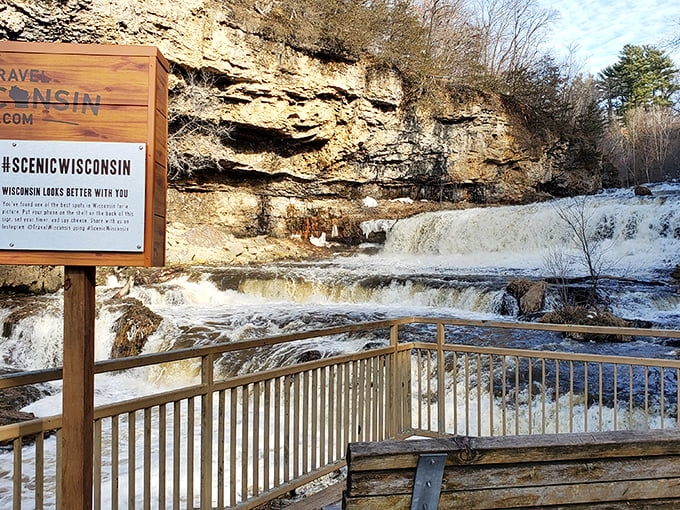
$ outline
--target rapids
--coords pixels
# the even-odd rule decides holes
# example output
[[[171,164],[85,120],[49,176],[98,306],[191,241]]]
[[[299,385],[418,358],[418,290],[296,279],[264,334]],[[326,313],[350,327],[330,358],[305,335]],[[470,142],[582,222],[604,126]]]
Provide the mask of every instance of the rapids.
[[[511,278],[541,279],[552,276],[547,268],[552,253],[567,255],[572,278],[588,274],[578,262],[579,252],[574,245],[572,233],[559,215],[559,211],[581,206],[592,238],[597,240],[607,278],[601,280],[601,290],[614,314],[662,328],[680,328],[680,295],[669,274],[680,261],[680,184],[651,185],[654,197],[636,197],[631,190],[606,191],[591,197],[558,200],[522,206],[476,208],[423,214],[398,221],[379,220],[362,225],[365,233],[386,230],[386,243],[378,250],[316,261],[280,263],[254,267],[199,267],[200,278],[182,276],[161,284],[133,287],[130,294],[164,317],[161,327],[146,347],[150,351],[321,328],[344,323],[414,315],[517,320],[517,306],[504,289]],[[0,337],[0,363],[15,368],[32,370],[61,365],[61,294],[47,296],[7,299],[0,307],[0,320],[27,303],[33,309]],[[566,349],[596,350],[656,357],[673,353],[672,346],[654,344],[654,340],[640,340],[628,345],[575,345],[547,333],[530,339],[505,333],[484,341],[526,347],[559,346]],[[96,359],[108,359],[113,339],[112,326],[116,318],[115,309],[102,305],[98,313]],[[315,349],[327,354],[361,348],[361,339],[337,339],[318,345],[304,345],[300,349]],[[106,286],[98,287],[98,297],[106,296],[124,284],[112,277]],[[558,286],[550,286],[545,310],[555,306]],[[251,370],[273,360],[252,360]],[[471,341],[481,341],[473,334]]]

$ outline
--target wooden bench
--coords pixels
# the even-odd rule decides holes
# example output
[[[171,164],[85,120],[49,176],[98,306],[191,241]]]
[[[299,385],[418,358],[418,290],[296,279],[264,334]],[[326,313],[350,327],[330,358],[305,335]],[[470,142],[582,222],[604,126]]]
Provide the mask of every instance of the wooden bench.
[[[680,430],[658,430],[573,434],[491,437],[457,437],[434,439],[351,443],[348,448],[347,460],[348,470],[346,490],[343,495],[343,509],[403,509],[432,510],[438,507],[456,509],[519,508],[617,509],[628,508],[680,508]]]

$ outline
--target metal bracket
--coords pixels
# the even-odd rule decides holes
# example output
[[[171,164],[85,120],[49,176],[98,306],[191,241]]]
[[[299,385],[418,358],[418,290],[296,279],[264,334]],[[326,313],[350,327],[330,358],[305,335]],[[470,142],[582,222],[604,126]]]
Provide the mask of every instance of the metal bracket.
[[[411,510],[433,510],[438,508],[440,494],[444,470],[447,458],[446,452],[439,454],[420,454],[416,470],[411,505]]]

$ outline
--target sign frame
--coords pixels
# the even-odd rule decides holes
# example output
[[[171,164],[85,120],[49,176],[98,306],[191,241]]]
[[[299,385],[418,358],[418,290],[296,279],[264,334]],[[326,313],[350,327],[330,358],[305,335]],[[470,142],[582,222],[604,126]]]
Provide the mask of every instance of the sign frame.
[[[5,249],[0,242],[0,264],[86,266],[133,266],[156,267],[165,265],[165,235],[167,180],[167,119],[169,63],[156,47],[0,41],[0,116],[0,140],[31,141],[119,142],[145,144],[146,152],[144,214],[144,243],[142,252],[111,251],[67,250],[21,250]],[[22,88],[30,92],[23,105],[10,100],[11,87]]]

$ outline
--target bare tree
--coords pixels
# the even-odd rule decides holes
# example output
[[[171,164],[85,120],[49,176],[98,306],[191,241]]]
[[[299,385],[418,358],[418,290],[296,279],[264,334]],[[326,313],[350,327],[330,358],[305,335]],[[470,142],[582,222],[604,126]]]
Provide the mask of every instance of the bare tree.
[[[626,118],[627,136],[631,153],[631,163],[634,170],[640,170],[634,173],[636,180],[635,184],[639,184],[643,177],[645,182],[664,179],[669,160],[679,144],[678,135],[680,124],[669,108],[658,106],[652,106],[647,108],[639,107],[627,112]]]
[[[609,247],[606,242],[605,236],[599,235],[596,231],[592,212],[587,208],[587,197],[575,197],[565,205],[557,207],[556,211],[559,218],[565,223],[572,234],[579,254],[578,259],[589,274],[590,286],[590,304],[595,305],[598,301],[598,284],[601,276],[610,263],[606,255]]]
[[[492,74],[497,76],[520,68],[529,66],[540,58],[541,54],[540,49],[542,40],[550,24],[556,15],[554,11],[543,9],[537,0],[471,0],[471,4],[478,17],[476,21],[479,28],[483,47],[482,63]]]
[[[416,0],[415,12],[418,12],[421,22],[426,29],[427,51],[439,69],[441,77],[449,79],[463,79],[479,64],[480,46],[479,30],[473,23],[472,13],[468,7],[466,0]]]
[[[554,282],[557,285],[559,302],[560,307],[565,307],[573,304],[569,296],[567,284],[569,279],[572,275],[574,262],[573,257],[569,256],[564,250],[558,247],[551,247],[543,259],[543,264],[547,274]]]

